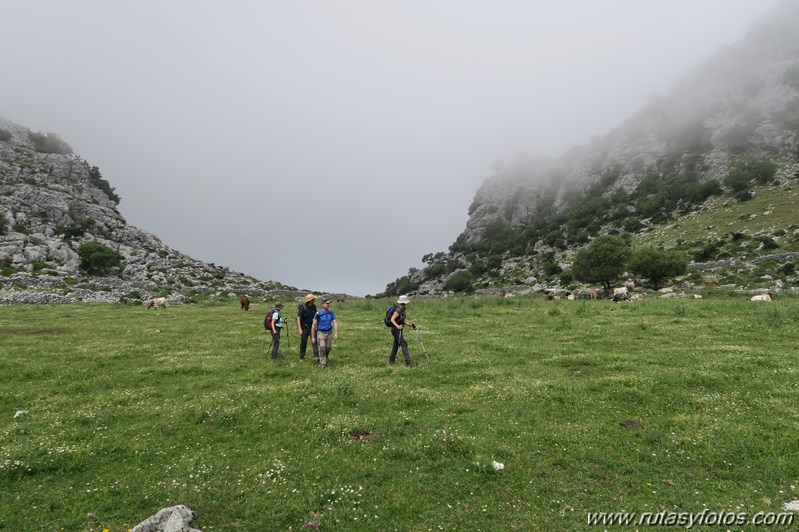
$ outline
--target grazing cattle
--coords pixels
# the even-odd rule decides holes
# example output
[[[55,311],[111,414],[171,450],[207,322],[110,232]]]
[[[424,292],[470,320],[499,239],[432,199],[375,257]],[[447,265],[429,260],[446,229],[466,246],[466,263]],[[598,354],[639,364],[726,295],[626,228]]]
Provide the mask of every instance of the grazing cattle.
[[[749,301],[768,301],[768,302],[772,301],[772,296],[771,292],[767,292],[767,293],[756,295],[751,297]]]
[[[593,288],[587,288],[585,292],[588,299],[591,300],[596,300],[598,295],[596,290]]]
[[[694,294],[693,297],[695,299],[702,299],[702,295],[696,294]]]
[[[566,299],[572,301],[576,300],[576,296],[575,294],[570,292],[570,293],[567,294]]]
[[[677,289],[676,285],[671,285],[659,289],[658,292],[666,294],[669,293],[674,293]]]
[[[248,311],[250,306],[250,299],[246,295],[240,298],[241,309],[245,311]]]
[[[157,298],[151,298],[147,305],[147,309],[155,308],[160,307],[165,309],[167,305],[167,301],[165,297],[161,297]]]
[[[548,291],[545,295],[545,301],[551,301],[555,299],[555,297],[552,293],[548,293]]]

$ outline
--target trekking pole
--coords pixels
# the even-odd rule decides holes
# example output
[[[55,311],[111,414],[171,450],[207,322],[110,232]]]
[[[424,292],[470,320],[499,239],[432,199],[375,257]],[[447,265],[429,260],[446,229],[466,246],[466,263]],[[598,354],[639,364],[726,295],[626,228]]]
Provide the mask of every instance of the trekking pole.
[[[416,333],[417,338],[428,361],[429,361],[429,357],[424,346],[422,342],[421,336],[417,328],[413,326],[413,328]]]

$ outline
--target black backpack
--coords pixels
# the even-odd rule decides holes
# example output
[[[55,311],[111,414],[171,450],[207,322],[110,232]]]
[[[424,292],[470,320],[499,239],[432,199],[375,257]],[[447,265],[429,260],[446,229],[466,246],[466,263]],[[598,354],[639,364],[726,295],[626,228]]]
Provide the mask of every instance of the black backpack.
[[[384,320],[384,324],[388,327],[393,327],[393,325],[391,321],[392,314],[397,310],[398,306],[399,305],[391,305],[388,309],[385,316]]]

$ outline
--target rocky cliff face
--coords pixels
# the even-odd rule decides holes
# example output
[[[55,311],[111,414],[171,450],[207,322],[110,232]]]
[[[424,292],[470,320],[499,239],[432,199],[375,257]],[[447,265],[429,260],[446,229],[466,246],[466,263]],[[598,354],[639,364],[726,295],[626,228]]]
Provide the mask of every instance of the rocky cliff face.
[[[522,227],[530,217],[540,197],[556,183],[556,208],[570,188],[586,186],[610,172],[616,177],[615,188],[632,192],[647,173],[682,172],[689,164],[698,169],[701,180],[721,180],[727,175],[731,162],[742,157],[769,157],[782,162],[795,163],[797,154],[799,126],[799,33],[795,29],[799,22],[799,3],[786,0],[771,13],[753,25],[746,37],[698,66],[675,85],[668,95],[658,98],[607,135],[576,148],[554,160],[518,160],[508,163],[482,185],[475,195],[466,229],[460,238],[469,243],[482,240],[488,227],[496,223]]]
[[[273,282],[264,282],[226,268],[193,259],[165,245],[155,236],[128,224],[117,209],[118,198],[96,168],[72,153],[67,144],[52,136],[48,140],[55,140],[56,147],[36,144],[37,134],[0,117],[0,288],[0,302],[19,301],[105,301],[134,300],[158,294],[169,294],[172,299],[186,298],[191,292],[246,293],[250,295],[292,293],[296,290]],[[117,252],[122,258],[120,269],[102,277],[86,276],[77,251],[83,242],[97,242]]]

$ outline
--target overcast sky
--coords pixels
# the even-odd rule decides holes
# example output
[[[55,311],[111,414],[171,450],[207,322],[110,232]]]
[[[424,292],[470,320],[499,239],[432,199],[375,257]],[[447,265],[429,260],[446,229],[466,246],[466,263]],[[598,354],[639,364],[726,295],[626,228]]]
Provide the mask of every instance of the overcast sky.
[[[464,228],[475,191],[491,173],[491,163],[517,153],[556,156],[596,135],[605,134],[718,49],[743,37],[751,22],[778,3],[774,0],[133,0],[0,0],[0,115],[35,131],[57,133],[108,180],[122,200],[118,208],[128,222],[158,236],[165,244],[195,258],[255,276],[305,289],[361,295],[378,293],[430,252],[446,251]]]

